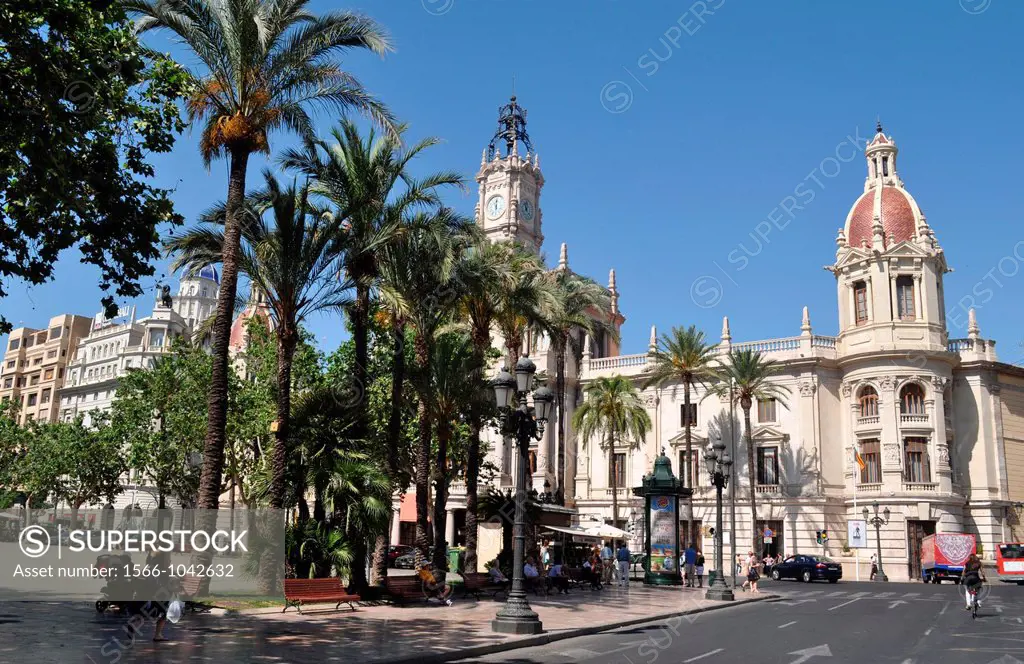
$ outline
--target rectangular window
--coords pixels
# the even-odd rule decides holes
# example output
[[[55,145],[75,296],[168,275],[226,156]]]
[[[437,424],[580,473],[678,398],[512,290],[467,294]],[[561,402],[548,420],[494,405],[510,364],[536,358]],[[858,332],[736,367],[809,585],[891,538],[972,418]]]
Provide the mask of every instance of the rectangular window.
[[[927,444],[927,439],[921,438],[906,438],[905,443],[905,482],[924,483],[930,482],[930,471]]]
[[[914,281],[912,276],[899,276],[896,280],[897,314],[901,320],[915,320],[915,304]]]
[[[40,379],[40,375],[38,374],[34,374],[30,379],[30,383],[29,381],[30,386],[33,386],[38,385]]]
[[[626,453],[614,453],[612,456],[612,463],[609,469],[609,488],[614,487],[621,488],[625,486],[626,482],[626,475],[625,471],[626,457]]]
[[[28,395],[28,399],[27,404],[30,407],[35,406],[37,403],[38,395],[34,393]]]
[[[150,343],[151,347],[162,347],[164,343],[164,334],[163,330],[152,330],[150,337]]]
[[[51,340],[60,338],[62,334],[62,326],[57,326],[49,329],[49,338]]]
[[[54,374],[54,369],[50,368],[45,371],[44,376],[44,380],[50,380],[53,378]]]
[[[7,368],[14,368],[16,365],[16,361],[14,360],[8,361]]]
[[[26,383],[26,378],[23,376],[17,378],[17,386],[20,387],[25,387]]]
[[[47,359],[53,359],[57,357],[57,352],[58,352],[55,348],[54,350],[48,351],[46,355]]]
[[[678,476],[685,486],[692,488],[699,487],[700,472],[702,467],[699,462],[700,457],[698,449],[693,449],[691,454],[690,463],[687,464],[685,448],[678,451]],[[689,477],[690,483],[686,484],[686,477]]]
[[[779,477],[778,466],[778,447],[761,447],[757,449],[757,483],[763,485],[774,485],[778,484]]]
[[[13,377],[10,377],[5,379],[4,383],[4,387],[5,389],[9,389],[13,387]]]
[[[864,467],[860,469],[860,484],[878,484],[882,482],[881,469],[880,448],[880,444],[878,440],[866,440],[860,443],[860,451],[861,459],[864,463]]]
[[[867,286],[865,282],[860,281],[855,283],[853,287],[855,310],[855,321],[858,325],[866,323],[868,319]]]
[[[41,398],[41,403],[46,404],[50,402],[51,396],[51,389],[47,388],[42,391]]]
[[[687,418],[687,411],[685,403],[680,405],[680,427],[686,427],[688,420],[691,427],[696,426],[697,420],[697,403],[691,403],[689,409],[689,418]]]
[[[758,421],[761,423],[769,423],[777,421],[776,406],[776,398],[770,398],[768,399],[758,399]]]
[[[38,357],[33,360],[32,364],[33,366],[37,366],[42,364],[43,359],[42,357]]]
[[[9,350],[18,350],[20,347],[20,339],[12,339],[9,343]]]
[[[27,349],[32,347],[34,342],[34,338],[30,336],[28,336],[23,338],[23,346],[26,350]]]

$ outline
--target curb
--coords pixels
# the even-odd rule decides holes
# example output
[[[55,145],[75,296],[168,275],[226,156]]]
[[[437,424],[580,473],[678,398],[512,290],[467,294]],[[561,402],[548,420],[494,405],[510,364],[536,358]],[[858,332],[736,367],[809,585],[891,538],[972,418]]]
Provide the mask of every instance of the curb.
[[[596,634],[621,628],[676,617],[703,613],[773,599],[781,599],[781,595],[767,595],[757,598],[751,598],[694,609],[664,613],[589,627],[576,628],[555,633],[547,633],[514,640],[437,653],[421,654],[414,656],[378,660],[373,664],[433,664],[477,657],[524,648],[533,647],[567,639]]]

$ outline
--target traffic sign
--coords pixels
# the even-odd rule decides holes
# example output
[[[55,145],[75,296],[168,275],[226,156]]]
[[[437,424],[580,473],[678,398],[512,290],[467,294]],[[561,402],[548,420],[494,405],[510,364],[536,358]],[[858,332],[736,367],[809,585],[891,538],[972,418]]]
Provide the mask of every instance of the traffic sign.
[[[773,542],[773,537],[769,536],[765,536],[767,537],[764,537],[764,543],[767,544],[772,544]]]

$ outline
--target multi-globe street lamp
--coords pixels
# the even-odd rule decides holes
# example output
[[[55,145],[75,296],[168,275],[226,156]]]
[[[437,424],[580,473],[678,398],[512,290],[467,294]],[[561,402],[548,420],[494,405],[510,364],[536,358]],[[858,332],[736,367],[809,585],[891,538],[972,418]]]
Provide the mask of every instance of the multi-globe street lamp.
[[[520,455],[516,475],[516,495],[513,538],[513,569],[512,586],[505,604],[492,621],[492,631],[511,634],[537,634],[544,628],[538,616],[531,608],[527,599],[524,583],[525,513],[528,456],[528,450],[531,439],[541,440],[545,424],[550,415],[554,399],[553,391],[545,386],[532,390],[536,366],[526,355],[516,362],[514,378],[506,369],[502,370],[492,382],[497,405],[501,415],[501,434],[515,437]],[[533,390],[533,407],[527,406],[527,396]]]
[[[874,526],[876,531],[877,563],[877,572],[874,580],[877,582],[886,582],[889,580],[883,571],[880,530],[882,525],[888,524],[890,515],[890,509],[885,507],[880,517],[879,512],[879,503],[875,500],[872,504],[874,513],[873,517],[866,506],[862,511],[865,521]]]
[[[723,522],[723,490],[728,484],[733,461],[726,450],[726,446],[719,437],[705,455],[705,463],[712,482],[716,489],[716,525],[714,534],[716,574],[706,593],[706,598],[711,600],[728,601],[734,600],[734,593],[725,580],[725,567],[723,563],[723,544],[722,540]]]

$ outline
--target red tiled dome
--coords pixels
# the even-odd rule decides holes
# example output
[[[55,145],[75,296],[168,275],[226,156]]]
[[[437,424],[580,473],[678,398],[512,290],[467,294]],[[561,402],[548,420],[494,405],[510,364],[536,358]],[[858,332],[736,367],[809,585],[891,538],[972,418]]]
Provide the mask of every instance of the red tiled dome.
[[[846,240],[851,246],[860,247],[865,239],[870,247],[873,237],[872,229],[876,200],[881,195],[879,209],[886,245],[890,244],[890,236],[896,242],[911,240],[916,236],[917,225],[914,205],[908,193],[903,189],[893,186],[884,186],[871,188],[859,198],[851,210],[846,225]]]
[[[254,316],[258,316],[263,319],[269,328],[273,330],[273,324],[268,311],[266,305],[249,306],[238,316],[232,324],[229,341],[229,348],[235,351],[242,350],[246,345],[246,334],[248,321]]]

